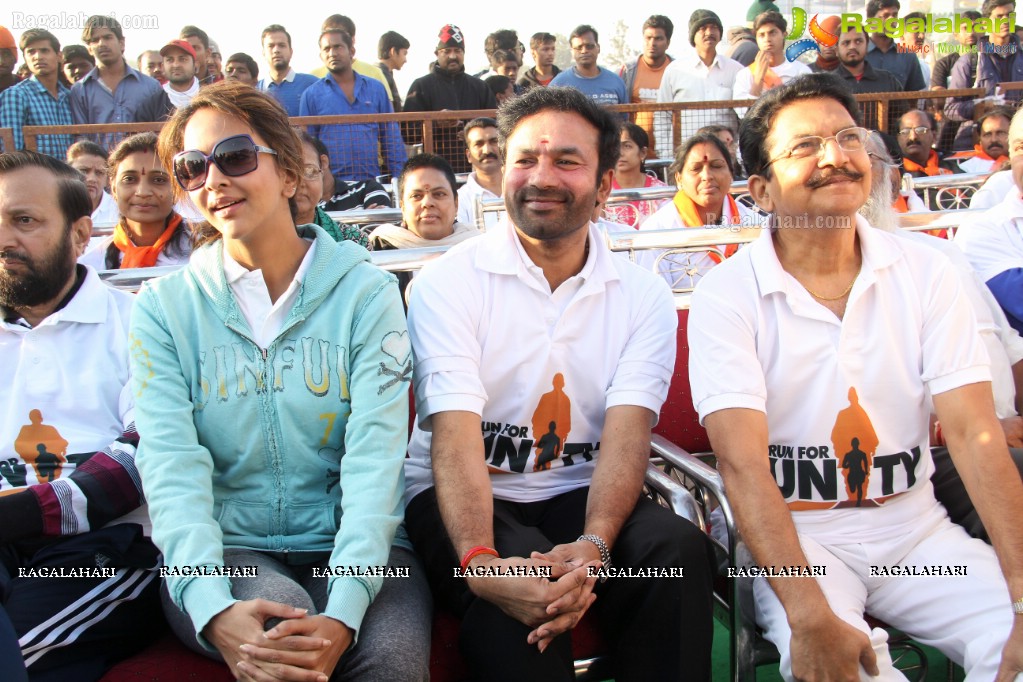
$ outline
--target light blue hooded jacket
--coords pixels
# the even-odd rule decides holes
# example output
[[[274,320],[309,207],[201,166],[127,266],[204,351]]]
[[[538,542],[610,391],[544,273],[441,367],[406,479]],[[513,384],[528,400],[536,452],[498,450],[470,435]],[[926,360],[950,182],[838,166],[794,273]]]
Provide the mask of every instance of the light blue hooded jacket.
[[[285,554],[297,564],[330,554],[330,566],[384,566],[402,518],[403,464],[407,442],[408,390],[412,367],[411,348],[395,277],[371,265],[367,251],[351,242],[336,243],[319,227],[303,226],[299,234],[316,239],[316,252],[280,334],[265,351],[256,345],[223,272],[223,240],[194,251],[188,268],[145,284],[137,297],[130,329],[138,430],[145,436],[136,456],[153,524],[153,536],[167,567],[222,566],[224,546]],[[217,614],[234,603],[228,577],[168,576],[166,580],[172,600],[190,616],[197,633]],[[325,614],[358,631],[366,610],[382,586],[382,577],[331,577]]]

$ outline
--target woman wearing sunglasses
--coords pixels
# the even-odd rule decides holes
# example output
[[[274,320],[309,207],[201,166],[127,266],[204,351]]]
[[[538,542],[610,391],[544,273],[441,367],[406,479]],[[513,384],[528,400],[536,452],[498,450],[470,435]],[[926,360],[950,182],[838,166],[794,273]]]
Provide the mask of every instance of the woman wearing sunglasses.
[[[187,224],[173,209],[173,181],[157,157],[157,135],[151,131],[128,136],[111,153],[108,160],[111,189],[120,214],[120,219],[111,236],[101,240],[80,258],[80,262],[100,270],[186,264],[193,247]]]
[[[419,680],[427,677],[430,617],[429,591],[401,528],[411,350],[394,277],[370,265],[367,250],[349,241],[336,242],[317,226],[293,224],[293,199],[302,171],[302,149],[283,109],[268,96],[240,83],[224,82],[206,88],[165,125],[158,147],[177,183],[206,217],[200,243],[187,269],[148,283],[140,291],[132,322],[137,422],[147,441],[137,454],[157,543],[166,558],[165,609],[172,628],[191,649],[225,661],[240,680],[299,679]]]

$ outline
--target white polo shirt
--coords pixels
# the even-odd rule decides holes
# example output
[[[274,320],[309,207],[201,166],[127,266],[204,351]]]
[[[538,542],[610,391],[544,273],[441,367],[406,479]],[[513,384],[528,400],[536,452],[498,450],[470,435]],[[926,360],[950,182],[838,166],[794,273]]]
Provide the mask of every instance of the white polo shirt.
[[[954,243],[961,248],[983,281],[987,282],[996,276],[1008,270],[1023,267],[1023,201],[1020,197],[1020,192],[1013,190],[1000,203],[979,216],[966,218],[955,232]]]
[[[948,258],[958,276],[964,293],[969,301],[977,323],[977,327],[990,361],[993,394],[996,414],[1000,419],[1016,416],[1015,399],[1015,386],[1011,366],[1023,359],[1023,338],[1011,327],[995,297],[973,269],[962,251],[946,239],[935,237],[925,233],[905,230],[895,230],[894,235],[926,246],[940,252]]]
[[[0,481],[0,495],[28,485],[66,478],[73,472],[77,462],[67,460],[68,455],[95,453],[112,443],[133,420],[133,399],[129,379],[129,320],[134,296],[105,286],[91,268],[82,285],[67,306],[49,316],[32,329],[21,323],[0,320],[0,380],[4,388],[0,401]]]
[[[529,260],[510,222],[504,219],[493,231],[457,246],[423,268],[413,288],[409,308],[409,327],[416,364],[414,379],[417,419],[406,462],[406,502],[433,484],[430,454],[430,416],[441,411],[467,411],[479,414],[494,498],[526,502],[544,500],[589,484],[599,453],[606,409],[619,405],[638,405],[659,414],[674,369],[677,317],[671,293],[659,278],[622,258],[612,258],[597,227],[589,225],[589,254],[582,271],[551,292],[541,270]]]
[[[474,172],[469,174],[465,183],[457,190],[458,206],[456,221],[468,225],[478,228],[477,217],[477,207],[476,202],[477,198],[488,199],[497,199],[501,197],[482,186],[476,181]],[[504,211],[484,213],[484,229],[489,230],[496,226],[504,215]]]
[[[912,524],[935,503],[930,477],[934,470],[929,450],[929,396],[990,379],[989,363],[968,302],[947,259],[924,247],[874,229],[858,216],[856,228],[864,261],[841,320],[817,301],[779,263],[770,231],[705,276],[693,296],[689,323],[690,373],[694,402],[701,418],[726,408],[746,408],[767,414],[769,447],[766,460],[792,513],[797,530],[828,542],[869,542]],[[858,504],[856,487],[865,493]],[[857,481],[858,469],[868,475]]]

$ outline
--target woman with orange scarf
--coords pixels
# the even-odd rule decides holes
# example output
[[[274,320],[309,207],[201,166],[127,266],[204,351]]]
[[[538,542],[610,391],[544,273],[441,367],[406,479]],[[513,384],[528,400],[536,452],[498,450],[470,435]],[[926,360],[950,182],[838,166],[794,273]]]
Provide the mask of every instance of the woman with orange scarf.
[[[669,171],[674,175],[678,190],[673,199],[648,218],[639,228],[644,231],[719,225],[731,232],[746,228],[758,229],[761,220],[755,211],[735,201],[729,193],[734,173],[732,156],[725,145],[714,134],[700,133],[688,139],[679,149]],[[688,257],[685,274],[695,283],[706,270],[734,253],[738,247],[733,244],[716,247],[708,247],[706,251]],[[662,261],[659,270],[674,288],[677,283],[668,271],[673,266]],[[661,251],[651,254],[656,257]]]
[[[187,263],[192,249],[192,243],[187,224],[173,209],[172,180],[163,167],[156,154],[157,135],[147,132],[126,137],[109,156],[111,189],[121,217],[112,235],[102,240],[78,260],[99,270],[123,269],[182,264]]]

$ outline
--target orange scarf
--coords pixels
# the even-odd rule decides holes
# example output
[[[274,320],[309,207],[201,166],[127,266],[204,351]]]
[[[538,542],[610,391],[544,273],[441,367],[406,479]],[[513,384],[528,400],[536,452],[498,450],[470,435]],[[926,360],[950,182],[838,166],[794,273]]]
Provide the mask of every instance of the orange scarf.
[[[704,226],[704,222],[700,215],[695,202],[682,191],[678,191],[674,197],[673,202],[683,224],[687,227],[699,227]],[[729,195],[725,196],[728,203],[734,225],[740,223],[740,215],[735,200]],[[724,254],[726,258],[731,256],[739,249],[737,244],[725,245]]]
[[[153,245],[149,246],[136,246],[132,241],[124,225],[123,218],[115,227],[113,238],[113,244],[123,253],[120,269],[153,267],[163,249],[172,238],[182,219],[180,215],[173,213],[169,216],[168,225]]]
[[[782,80],[773,69],[769,67],[764,77],[763,84],[763,88],[762,93],[779,86],[782,85]],[[748,67],[753,74],[753,82],[756,82],[757,78],[756,60]]]
[[[906,197],[900,193],[893,205],[894,210],[898,213],[908,213],[909,211],[908,203]],[[929,230],[924,232],[932,236],[947,239],[947,234],[946,230],[942,229],[940,230]]]
[[[985,152],[980,144],[974,146],[975,153],[975,157],[985,160],[993,161],[996,169],[1001,166],[1001,164],[1008,160],[1007,155],[1002,155],[996,159],[992,158]]]
[[[937,153],[935,150],[931,150],[927,161],[926,166],[922,166],[908,158],[903,158],[903,166],[905,171],[910,173],[917,172],[922,172],[928,176],[952,174],[952,171],[940,167]]]

